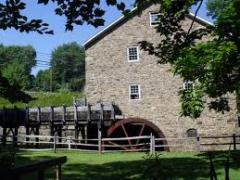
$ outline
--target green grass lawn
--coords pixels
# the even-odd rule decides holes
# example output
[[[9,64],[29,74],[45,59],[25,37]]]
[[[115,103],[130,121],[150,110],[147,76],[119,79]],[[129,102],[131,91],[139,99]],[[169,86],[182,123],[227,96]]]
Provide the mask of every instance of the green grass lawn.
[[[178,179],[186,180],[205,179],[209,179],[209,161],[206,153],[173,152],[171,153],[164,152],[159,154],[159,158],[148,159],[146,153],[107,153],[103,154],[95,153],[85,153],[77,151],[58,151],[56,154],[52,152],[31,152],[21,152],[17,153],[17,166],[20,166],[24,164],[58,156],[67,156],[68,160],[67,162],[63,167],[63,179],[75,180],[80,179],[99,180],[120,180],[127,179],[142,180],[154,178],[161,180],[171,180]],[[235,153],[232,153],[230,165],[230,174],[231,180],[240,180],[240,151]],[[219,180],[224,180],[224,162],[226,159],[226,153],[222,152],[215,155],[214,162]],[[52,168],[48,175],[49,179],[54,179],[54,172]]]
[[[59,106],[63,105],[68,106],[72,106],[73,102],[73,97],[80,98],[84,97],[83,96],[83,93],[79,92],[68,92],[63,91],[54,93],[46,92],[26,92],[34,98],[34,100],[30,101],[28,105],[30,107],[34,107],[41,106],[39,107],[54,106]],[[13,104],[8,101],[8,100],[1,98],[0,99],[0,108],[4,107],[9,108],[15,107],[14,106],[14,105],[18,107],[19,108],[24,108],[26,104],[18,102]]]

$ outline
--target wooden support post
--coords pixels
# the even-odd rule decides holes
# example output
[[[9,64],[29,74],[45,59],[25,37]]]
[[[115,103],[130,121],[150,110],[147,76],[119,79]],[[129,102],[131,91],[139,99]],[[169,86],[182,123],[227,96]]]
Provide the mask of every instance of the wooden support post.
[[[7,145],[6,144],[7,136],[6,138],[7,134],[7,129],[4,127],[3,126],[3,130],[2,143],[3,145]]]
[[[62,111],[62,117],[63,115],[62,120],[62,124],[65,124],[66,120],[66,108],[63,104]]]
[[[75,104],[74,109],[74,117],[75,125],[77,125],[78,121],[78,115],[77,110],[77,106]]]
[[[60,164],[56,166],[56,180],[61,180],[62,179],[61,176],[62,176],[61,173],[61,164]]]
[[[15,127],[14,129],[13,138],[14,142],[14,146],[17,147],[18,145],[18,127]]]
[[[13,111],[13,115],[14,115],[12,120],[15,128],[16,127],[18,126],[18,117],[17,119],[18,110],[16,106],[14,105]]]
[[[100,104],[100,123],[102,123],[104,119],[104,111],[103,106],[104,106],[101,102]]]
[[[88,103],[87,108],[87,122],[90,122],[91,120],[91,107]]]
[[[59,127],[58,132],[58,142],[60,142],[61,144],[62,140],[62,127]]]
[[[78,141],[79,137],[79,126],[75,126],[75,139],[77,139]]]
[[[29,108],[27,105],[25,108],[25,122],[24,123],[25,127],[29,125]]]
[[[37,137],[35,138],[36,144],[35,145],[37,149],[39,146],[39,142],[38,144],[39,140],[39,137]],[[39,131],[39,127],[36,127],[36,135],[38,136],[40,134]]]
[[[233,134],[233,148],[235,152],[237,150],[236,143],[236,134]]]
[[[39,125],[41,122],[41,111],[40,107],[37,107],[37,119]]]
[[[52,127],[54,120],[54,109],[51,105],[50,107],[50,124]]]
[[[29,130],[29,126],[27,124],[26,129],[26,137],[25,138],[26,144],[25,144],[27,148],[29,145],[28,140],[29,142],[29,137],[28,136],[30,135]]]

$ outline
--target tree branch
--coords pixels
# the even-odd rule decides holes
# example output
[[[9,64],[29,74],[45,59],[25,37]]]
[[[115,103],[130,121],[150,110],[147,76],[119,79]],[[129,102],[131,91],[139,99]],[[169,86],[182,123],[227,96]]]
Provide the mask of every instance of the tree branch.
[[[194,23],[196,19],[198,13],[203,3],[203,0],[201,0],[200,3],[197,8],[195,12],[193,20],[189,29],[187,33],[186,38],[186,40],[191,31]]]

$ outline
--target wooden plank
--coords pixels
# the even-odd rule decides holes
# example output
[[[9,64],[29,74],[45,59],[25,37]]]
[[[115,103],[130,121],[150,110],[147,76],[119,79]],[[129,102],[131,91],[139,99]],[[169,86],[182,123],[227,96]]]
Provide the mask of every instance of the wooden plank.
[[[129,149],[125,147],[110,141],[108,142],[116,147],[118,147],[125,150],[129,150]]]
[[[132,147],[132,146],[136,147],[141,146],[150,145],[150,143],[140,143],[142,144],[138,144],[132,145],[126,144],[122,145],[121,143],[121,145],[117,144],[119,146],[118,147]],[[115,146],[116,144],[115,145],[111,145],[107,144],[105,144],[101,146],[105,147],[115,147],[117,146]]]
[[[136,136],[132,136],[134,137],[130,137],[126,138],[128,137],[116,138],[103,138],[102,141],[113,141],[111,140],[117,141],[128,140],[128,139],[132,140],[141,139],[150,139],[150,136],[142,136],[140,137]]]

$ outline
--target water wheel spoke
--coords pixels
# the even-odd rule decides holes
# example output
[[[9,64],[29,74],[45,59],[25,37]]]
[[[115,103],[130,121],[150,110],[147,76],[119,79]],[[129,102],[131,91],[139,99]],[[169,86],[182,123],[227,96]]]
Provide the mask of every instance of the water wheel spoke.
[[[126,150],[131,151],[139,151],[144,149],[145,150],[149,149],[149,141],[146,139],[141,139],[141,136],[147,135],[150,133],[154,134],[157,138],[160,137],[165,137],[161,130],[154,124],[150,122],[147,120],[139,118],[129,118],[121,120],[120,120],[114,123],[107,131],[107,137],[112,138],[120,138],[124,137],[128,140],[121,140],[116,146],[115,142],[116,147]],[[159,150],[166,150],[168,151],[169,149],[165,147],[160,147],[156,149]],[[164,140],[158,143],[164,144],[167,144],[167,140]],[[134,137],[136,136],[140,138],[131,138],[129,137]]]
[[[145,128],[145,124],[142,124],[142,126],[138,135],[139,137],[142,136],[143,132]],[[137,139],[136,144],[137,146],[139,144],[140,140],[141,139]]]
[[[124,125],[122,123],[121,126],[126,137],[127,138],[129,138],[129,136]],[[132,144],[133,145],[130,139],[127,140],[128,142],[130,146],[131,144],[131,149],[133,149],[133,148]]]
[[[120,148],[124,150],[130,150],[122,145],[120,145],[111,141],[108,141],[109,144],[115,145],[115,146]]]

